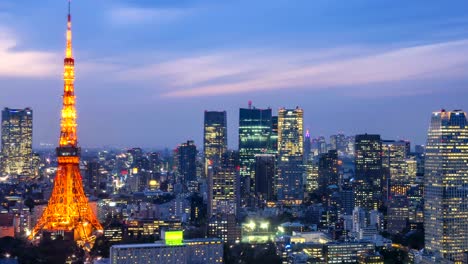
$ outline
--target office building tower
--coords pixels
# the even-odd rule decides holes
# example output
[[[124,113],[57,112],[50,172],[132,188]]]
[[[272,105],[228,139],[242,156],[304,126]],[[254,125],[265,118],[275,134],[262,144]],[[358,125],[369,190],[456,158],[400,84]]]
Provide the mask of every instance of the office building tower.
[[[408,221],[409,217],[409,205],[407,197],[403,195],[397,195],[390,198],[388,203],[387,210],[387,231],[391,234],[395,234],[403,232],[407,226]]]
[[[276,154],[278,149],[278,116],[272,116],[272,123],[271,140],[271,144],[269,152],[273,154]]]
[[[382,165],[384,172],[384,178],[383,182],[384,186],[384,195],[387,200],[394,195],[405,195],[410,186],[409,178],[407,172],[407,163],[406,163],[408,151],[408,142],[406,141],[382,140]]]
[[[247,198],[254,189],[254,170],[255,156],[259,154],[265,154],[272,150],[271,148],[272,142],[271,136],[272,132],[272,109],[258,109],[254,107],[253,108],[249,102],[249,108],[241,108],[239,114],[239,148],[240,168],[240,172],[242,183],[241,189],[243,198]]]
[[[312,146],[311,137],[310,139],[310,134],[309,130],[307,130],[304,138],[304,162],[306,165],[309,161],[311,157]]]
[[[382,165],[382,147],[380,135],[363,134],[355,136],[355,177],[353,183],[353,187],[355,194],[355,205],[363,208],[369,211],[378,209],[382,200],[381,190],[382,191],[383,172]]]
[[[318,176],[319,178],[318,171],[318,166],[317,164],[313,162],[309,162],[308,164],[305,164],[306,178],[306,191],[307,193],[311,193],[317,190],[318,188]]]
[[[219,165],[223,154],[227,151],[227,118],[226,111],[204,111],[204,159],[205,175],[207,175],[207,171],[209,166],[214,166]]]
[[[415,153],[418,154],[424,154],[425,152],[425,145],[415,145]]]
[[[328,151],[327,147],[327,143],[326,142],[325,137],[321,136],[317,139],[318,150],[318,154],[322,154],[327,152]]]
[[[94,194],[95,193],[100,189],[100,172],[99,174],[100,165],[98,161],[92,160],[93,161],[89,161],[86,165],[85,180],[86,178],[86,186],[85,184],[86,189]]]
[[[240,206],[240,189],[239,160],[238,152],[232,151],[228,151],[222,155],[222,159],[220,165],[210,168],[208,175],[208,185],[209,217],[222,214],[229,214],[236,215],[238,207]]]
[[[344,134],[340,133],[340,134],[330,136],[330,142],[331,148],[332,150],[336,150],[340,153],[344,153],[346,150],[346,138]]]
[[[274,185],[276,174],[276,156],[272,154],[260,154],[256,156],[255,169],[255,192],[256,196],[265,201],[273,201],[274,197]]]
[[[426,149],[424,184],[424,210],[425,244],[426,249],[435,255],[457,263],[463,261],[463,253],[468,250],[468,125],[466,113],[460,110],[450,111],[441,110],[432,114],[427,140]]]
[[[325,154],[321,154],[319,158],[318,173],[318,181],[319,191],[322,193],[328,193],[328,190],[337,189],[339,185],[339,163],[338,154],[337,150],[331,150]],[[333,184],[335,188],[331,188]]]
[[[197,181],[196,166],[196,159],[197,151],[196,146],[193,141],[190,140],[178,146],[177,150],[178,172],[181,177],[181,182],[186,185],[191,181]]]
[[[232,214],[224,214],[220,215],[214,216],[209,219],[208,228],[208,237],[212,237],[221,239],[225,242],[231,244],[235,243],[239,243],[241,238],[241,228],[237,223],[236,216]]]
[[[294,109],[280,109],[278,115],[278,153],[279,157],[278,166],[278,200],[290,204],[301,204],[304,195],[303,181],[305,170],[303,160],[303,141],[303,110],[298,107]]]
[[[32,164],[32,159],[33,155],[32,148],[33,112],[31,108],[19,109],[15,109],[5,108],[2,112],[2,123],[1,127],[2,157],[1,167],[3,175],[18,176],[32,176],[33,171]]]

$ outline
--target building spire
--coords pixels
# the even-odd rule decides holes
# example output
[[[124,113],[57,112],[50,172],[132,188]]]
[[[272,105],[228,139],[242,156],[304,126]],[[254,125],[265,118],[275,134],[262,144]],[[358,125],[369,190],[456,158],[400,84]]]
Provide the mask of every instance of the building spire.
[[[68,16],[67,29],[66,38],[67,42],[66,51],[66,58],[72,58],[72,39],[71,20],[71,0],[68,0]]]

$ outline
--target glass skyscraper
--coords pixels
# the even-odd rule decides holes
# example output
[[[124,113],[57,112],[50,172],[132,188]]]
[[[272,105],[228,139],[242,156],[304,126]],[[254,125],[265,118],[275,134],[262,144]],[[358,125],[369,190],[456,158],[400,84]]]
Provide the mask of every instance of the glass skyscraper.
[[[363,208],[369,211],[378,209],[382,201],[382,197],[381,192],[383,188],[382,145],[380,135],[362,134],[364,135],[356,135],[355,140],[355,177],[353,182],[353,186],[355,198],[355,205]]]
[[[33,171],[32,166],[32,159],[33,155],[32,148],[33,110],[29,108],[21,109],[13,109],[5,108],[2,112],[2,141],[2,175],[19,176],[32,176]]]
[[[205,111],[204,116],[204,157],[205,175],[207,175],[209,165],[210,166],[219,166],[223,155],[227,150],[227,118],[226,111]]]
[[[463,258],[463,253],[468,250],[468,126],[466,113],[460,110],[450,111],[443,110],[432,114],[427,140],[425,164],[424,216],[425,236],[425,248],[436,256],[460,263]]]
[[[290,204],[301,204],[304,195],[303,182],[305,170],[303,156],[304,147],[303,118],[303,110],[298,107],[294,109],[280,109],[278,113],[278,152],[279,156],[278,165],[278,182],[277,184],[278,200]]]
[[[272,127],[272,109],[259,109],[250,106],[248,109],[241,108],[239,114],[239,148],[240,170],[242,185],[241,191],[243,197],[248,196],[250,192],[254,191],[254,179],[255,177],[254,172],[255,156],[258,154],[263,154],[268,153],[271,148],[272,140],[271,141]]]

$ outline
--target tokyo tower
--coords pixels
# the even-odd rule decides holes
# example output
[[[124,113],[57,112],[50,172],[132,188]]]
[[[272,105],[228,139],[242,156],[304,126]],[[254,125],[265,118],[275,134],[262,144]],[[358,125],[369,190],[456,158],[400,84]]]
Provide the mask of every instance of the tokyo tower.
[[[89,205],[83,189],[82,180],[79,167],[80,157],[80,149],[77,143],[77,129],[74,87],[74,59],[72,55],[72,39],[71,22],[70,3],[69,1],[67,30],[66,35],[66,55],[64,61],[64,84],[63,105],[61,115],[61,128],[59,146],[56,150],[58,161],[58,167],[51,196],[45,209],[41,217],[28,238],[32,239],[39,235],[41,231],[73,234],[73,239],[83,245],[88,242],[92,242],[94,238],[93,231],[102,231],[102,227]]]

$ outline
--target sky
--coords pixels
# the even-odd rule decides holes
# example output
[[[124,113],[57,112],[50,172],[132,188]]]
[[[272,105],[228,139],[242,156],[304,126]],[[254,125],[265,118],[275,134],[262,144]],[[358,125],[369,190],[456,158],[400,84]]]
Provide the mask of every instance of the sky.
[[[326,136],[340,132],[347,134],[376,133],[387,139],[405,139],[424,145],[431,112],[441,109],[468,109],[468,1],[404,0],[379,1],[371,0],[234,0],[138,0],[73,0],[72,7],[74,57],[76,62],[76,88],[80,144],[84,147],[116,146],[121,147],[173,147],[191,138],[202,147],[203,115],[204,110],[226,110],[228,118],[228,141],[231,148],[236,148],[239,107],[246,107],[250,99],[257,108],[303,107],[304,111],[304,125],[313,137]],[[0,5],[0,107],[19,108],[32,107],[34,112],[34,145],[57,144],[63,83],[62,78],[67,8],[67,0],[1,0]]]

